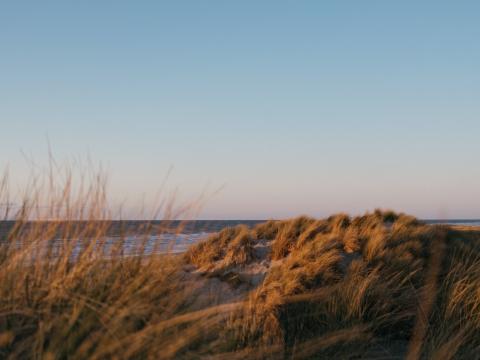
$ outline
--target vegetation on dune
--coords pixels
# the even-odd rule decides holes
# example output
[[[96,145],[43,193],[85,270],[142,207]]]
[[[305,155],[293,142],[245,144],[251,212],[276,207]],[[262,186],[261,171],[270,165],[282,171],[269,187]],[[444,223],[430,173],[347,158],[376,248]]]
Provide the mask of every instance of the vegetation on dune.
[[[241,311],[233,315],[232,332],[241,338],[240,347],[256,347],[264,349],[278,349],[272,356],[313,357],[408,358],[474,358],[480,349],[480,294],[480,237],[478,233],[457,231],[448,227],[426,225],[410,216],[377,210],[372,214],[351,218],[343,213],[323,220],[301,217],[285,221],[271,221],[251,229],[249,237],[255,241],[268,240],[271,250],[269,257],[271,264],[261,284],[251,289]],[[212,258],[209,266],[200,254],[221,242],[227,249],[239,230],[229,229],[191,248],[186,255],[187,260],[200,267],[209,268],[224,260],[220,257]],[[242,264],[247,267],[260,259],[251,258]],[[321,341],[326,338],[339,340]]]
[[[27,221],[38,209],[38,198],[24,202],[7,233],[1,234],[0,251],[0,358],[92,359],[249,358],[406,358],[410,359],[431,358],[476,358],[480,351],[480,234],[475,231],[460,231],[447,227],[426,225],[407,215],[379,211],[354,218],[341,214],[318,220],[305,216],[283,221],[269,221],[251,228],[241,226],[225,229],[192,247],[182,256],[152,254],[134,257],[123,254],[123,237],[113,246],[104,247],[108,226],[104,206],[104,196],[98,184],[91,189],[73,196],[69,186],[50,192],[51,214],[59,221],[33,224]],[[0,198],[5,196],[5,187],[0,187]],[[58,239],[72,239],[58,246]],[[85,220],[80,227],[75,219]]]

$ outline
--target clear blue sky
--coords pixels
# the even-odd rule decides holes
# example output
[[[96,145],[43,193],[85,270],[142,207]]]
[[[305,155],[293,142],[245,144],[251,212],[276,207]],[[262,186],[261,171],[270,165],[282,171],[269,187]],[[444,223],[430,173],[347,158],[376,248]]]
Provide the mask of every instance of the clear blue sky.
[[[155,193],[171,164],[175,167],[169,183],[178,187],[185,198],[200,193],[207,183],[212,189],[225,184],[225,188],[207,203],[201,218],[265,218],[307,214],[320,216],[339,211],[357,213],[377,207],[393,208],[424,217],[480,217],[480,1],[75,1],[20,1],[0,1],[0,167],[8,164],[20,183],[26,172],[22,152],[33,155],[40,163],[45,158],[47,133],[56,156],[64,158],[89,154],[109,168],[112,200],[129,204],[138,195]]]

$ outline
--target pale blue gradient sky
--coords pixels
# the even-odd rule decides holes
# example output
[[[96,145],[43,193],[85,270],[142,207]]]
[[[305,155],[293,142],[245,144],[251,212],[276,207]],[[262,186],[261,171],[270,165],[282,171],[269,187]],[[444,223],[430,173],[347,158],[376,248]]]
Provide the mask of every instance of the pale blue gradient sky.
[[[44,162],[46,151],[46,133],[58,157],[89,155],[105,164],[110,174],[112,200],[129,204],[139,196],[156,192],[171,163],[175,168],[169,184],[177,185],[186,199],[200,193],[207,183],[213,189],[224,184],[225,188],[208,202],[200,218],[265,218],[307,214],[321,216],[338,211],[357,213],[377,207],[398,209],[425,218],[480,218],[480,1],[169,1],[20,1],[0,1],[0,167],[8,164],[20,183],[26,168],[21,150]]]

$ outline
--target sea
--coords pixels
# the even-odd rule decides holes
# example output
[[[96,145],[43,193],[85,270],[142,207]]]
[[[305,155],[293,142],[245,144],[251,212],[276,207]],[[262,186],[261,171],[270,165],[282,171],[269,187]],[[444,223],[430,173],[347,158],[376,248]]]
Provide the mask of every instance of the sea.
[[[110,254],[115,246],[121,242],[122,246],[120,253],[125,256],[136,256],[156,253],[161,254],[165,253],[178,254],[185,252],[190,246],[225,228],[244,225],[250,228],[267,220],[207,220],[169,221],[163,220],[159,221],[109,221],[103,236],[101,248],[104,253]],[[65,239],[65,232],[62,228],[62,224],[58,224],[57,236],[53,236],[53,248],[59,250],[67,241],[76,241],[74,255],[80,253],[86,243],[85,236],[81,239]],[[480,219],[430,219],[422,221],[428,224],[441,224],[461,226],[480,226]],[[0,221],[0,245],[8,242],[8,235],[14,227],[15,223],[10,221]],[[29,222],[23,226],[23,231],[48,225],[52,223]],[[76,222],[74,226],[80,229],[86,226],[86,222]]]

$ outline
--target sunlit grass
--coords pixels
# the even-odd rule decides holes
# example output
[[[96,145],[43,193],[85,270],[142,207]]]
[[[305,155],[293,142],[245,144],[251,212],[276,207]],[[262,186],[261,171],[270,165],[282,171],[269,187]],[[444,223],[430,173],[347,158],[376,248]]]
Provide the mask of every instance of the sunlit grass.
[[[480,352],[480,237],[477,232],[425,225],[410,216],[380,211],[354,218],[342,214],[319,220],[307,217],[263,223],[251,229],[243,226],[226,229],[191,247],[183,256],[143,250],[151,234],[161,236],[168,228],[149,224],[134,231],[139,240],[135,257],[125,253],[124,246],[130,230],[126,227],[114,244],[107,246],[112,215],[107,202],[105,178],[92,176],[89,181],[75,182],[70,170],[58,175],[49,175],[46,181],[33,180],[25,191],[20,207],[5,206],[2,218],[12,220],[1,235],[0,250],[0,358],[70,359],[191,358],[273,358],[475,358]],[[184,207],[176,212],[170,200],[160,206],[165,218],[172,219],[190,208]],[[0,203],[10,204],[12,197],[6,176],[0,184]]]

